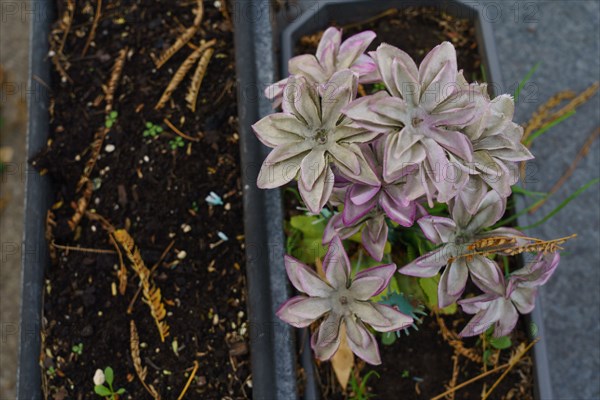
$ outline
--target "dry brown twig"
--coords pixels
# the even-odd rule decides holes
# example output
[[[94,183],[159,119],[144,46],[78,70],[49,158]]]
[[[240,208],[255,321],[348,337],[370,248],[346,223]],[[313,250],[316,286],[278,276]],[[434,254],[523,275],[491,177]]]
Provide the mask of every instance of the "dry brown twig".
[[[166,312],[162,299],[160,290],[150,279],[150,272],[144,263],[139,250],[136,246],[133,239],[126,230],[120,229],[114,232],[114,238],[123,248],[127,257],[130,261],[133,269],[140,279],[143,290],[142,290],[144,301],[148,306],[159,332],[162,343],[165,341],[165,337],[169,335],[169,327],[165,320]]]
[[[187,43],[191,40],[191,39],[196,33],[201,24],[204,12],[203,0],[196,0],[197,6],[196,11],[195,10],[196,15],[192,26],[186,29],[183,34],[181,34],[171,46],[161,54],[156,62],[157,69],[159,69],[175,54]]]
[[[84,47],[81,54],[82,58],[86,54],[88,49],[95,37],[95,35],[100,18],[102,14],[102,0],[97,0],[97,6],[96,11],[89,34]]]
[[[57,253],[56,251],[56,247],[52,246],[52,243],[54,243],[54,237],[53,230],[56,226],[55,215],[52,210],[48,210],[47,213],[46,218],[45,237],[46,241],[49,245],[49,254],[52,265],[56,265],[58,261]]]
[[[178,398],[178,400],[182,400],[184,397],[196,374],[199,367],[199,365],[198,361],[194,361],[194,364],[193,369],[183,389]]]
[[[67,251],[67,252],[72,251],[88,253],[105,254],[115,254],[117,253],[113,250],[103,249],[95,249],[91,248],[79,247],[66,245],[62,245],[56,244],[53,240],[50,244],[51,246],[56,248],[57,249]]]
[[[210,61],[214,52],[214,48],[208,48],[202,55],[197,65],[196,69],[192,78],[192,80],[185,98],[188,107],[192,112],[196,111],[197,100],[200,88],[202,84],[203,79],[205,75]]]
[[[74,208],[75,212],[71,218],[68,222],[68,225],[73,232],[78,225],[85,214],[90,200],[93,192],[93,185],[91,181],[86,178],[85,184],[85,188],[83,192],[81,197],[77,201],[77,203],[74,202],[70,205]]]
[[[134,366],[135,371],[143,386],[150,395],[156,400],[160,400],[161,397],[157,390],[150,384],[146,384],[145,380],[147,376],[147,367],[143,366],[141,361],[139,345],[139,337],[135,323],[132,319],[130,322],[130,342],[131,354]]]
[[[192,137],[184,133],[175,126],[168,118],[164,118],[163,121],[175,134],[187,140],[197,142],[201,139],[200,138],[194,137]]]
[[[203,52],[216,44],[216,38],[202,44],[193,52],[188,56],[180,66],[169,83],[155,107],[156,110],[163,108],[170,99],[175,90],[183,80],[189,71],[201,56]]]

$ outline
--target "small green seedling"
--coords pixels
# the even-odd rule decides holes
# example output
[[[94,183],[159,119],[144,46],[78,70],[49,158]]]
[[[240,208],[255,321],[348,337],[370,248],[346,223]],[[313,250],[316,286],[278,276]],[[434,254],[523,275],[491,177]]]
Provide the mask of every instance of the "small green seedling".
[[[94,389],[95,393],[103,397],[108,398],[111,400],[117,400],[119,395],[125,394],[125,389],[121,388],[115,391],[113,388],[114,375],[113,371],[111,367],[106,367],[103,372],[103,376],[99,373],[103,371],[98,370],[94,379],[95,386]]]
[[[170,147],[173,151],[177,150],[177,148],[180,148],[185,146],[184,140],[180,137],[179,136],[174,139],[168,142]]]
[[[83,343],[79,343],[79,344],[72,346],[72,351],[73,353],[78,355],[81,356],[83,352]]]
[[[56,377],[56,369],[52,366],[50,366],[46,371],[46,373],[49,377],[54,378]]]
[[[375,396],[374,394],[368,392],[367,383],[370,378],[374,375],[378,378],[381,376],[375,371],[371,370],[361,379],[361,383],[359,384],[355,376],[355,374],[351,374],[350,382],[352,394],[348,399],[355,400],[367,400]]]
[[[151,122],[146,122],[145,126],[146,128],[143,133],[143,137],[149,137],[154,138],[164,131],[164,130],[160,125],[156,125]]]
[[[116,121],[118,116],[118,112],[116,111],[111,111],[106,117],[105,123],[105,127],[109,129],[112,128],[112,127]]]

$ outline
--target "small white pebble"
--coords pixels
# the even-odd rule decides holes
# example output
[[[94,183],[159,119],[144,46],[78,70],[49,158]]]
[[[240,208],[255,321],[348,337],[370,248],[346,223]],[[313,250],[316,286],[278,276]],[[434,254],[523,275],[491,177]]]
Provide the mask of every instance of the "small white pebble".
[[[217,326],[219,322],[219,318],[218,314],[215,314],[213,317],[212,321],[213,325]]]
[[[48,52],[48,56],[50,57],[54,57],[56,54],[57,53],[53,50],[51,50]]]
[[[187,233],[191,231],[192,229],[192,227],[190,225],[186,224],[182,224],[181,228],[184,233]]]
[[[222,4],[221,5],[221,1],[217,0],[213,3],[213,4],[215,8],[220,9]]]
[[[150,159],[147,155],[143,157],[143,159],[145,162],[149,162],[150,160]]]
[[[185,259],[187,255],[187,253],[186,252],[182,250],[183,251],[181,251],[177,254],[177,258],[181,260]]]
[[[243,311],[239,311],[237,315],[239,319],[240,318],[243,318],[245,314],[244,313]]]
[[[79,154],[75,156],[75,161],[80,161],[81,160],[81,156]]]
[[[91,226],[91,231],[94,232],[98,231],[97,230],[96,226],[94,225]]]
[[[231,209],[231,205],[230,203],[226,203],[224,207],[225,210],[229,211]]]
[[[174,233],[170,233],[168,234],[169,238],[174,238],[176,234]]]
[[[110,153],[114,151],[115,150],[115,146],[112,144],[107,144],[105,147],[105,151],[108,153]]]

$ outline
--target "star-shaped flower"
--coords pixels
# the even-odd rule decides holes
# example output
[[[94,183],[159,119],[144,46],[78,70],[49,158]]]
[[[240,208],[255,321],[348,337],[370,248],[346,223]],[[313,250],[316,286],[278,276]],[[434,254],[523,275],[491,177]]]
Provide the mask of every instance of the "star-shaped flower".
[[[376,182],[376,178],[368,167],[357,144],[372,140],[379,134],[354,125],[351,120],[341,114],[341,109],[355,97],[357,89],[357,74],[347,69],[336,73],[325,85],[315,88],[302,76],[291,77],[286,89],[283,105],[283,112],[269,115],[256,123],[253,127],[257,136],[261,142],[274,149],[266,158],[259,174],[257,183],[259,187],[267,189],[282,186],[298,176],[299,191],[310,212],[318,213],[330,197],[334,182],[334,176],[331,166],[333,164],[346,175],[363,182]]]
[[[501,218],[505,211],[506,199],[502,198],[494,191],[489,191],[484,197],[473,216],[466,210],[461,202],[452,202],[449,207],[453,219],[435,216],[425,216],[417,221],[426,237],[435,244],[442,246],[416,259],[399,270],[402,274],[421,277],[430,277],[435,275],[445,266],[438,288],[438,299],[440,308],[444,308],[459,299],[465,289],[468,277],[482,290],[500,290],[502,283],[502,272],[495,262],[482,255],[467,255],[476,251],[469,246],[480,239],[495,237],[503,237],[517,241],[523,236],[521,232],[510,228],[499,228],[488,231],[484,229],[493,225]]]
[[[350,37],[342,42],[342,30],[331,27],[324,32],[319,44],[315,55],[304,54],[291,58],[288,63],[289,74],[304,76],[310,83],[325,83],[337,72],[348,68],[359,75],[359,83],[372,83],[380,80],[376,65],[372,58],[364,53],[376,36],[373,31],[365,31]],[[275,108],[281,104],[285,87],[289,82],[288,77],[268,87],[265,91],[265,96],[274,101]]]
[[[444,42],[428,53],[419,67],[408,54],[391,45],[383,44],[376,51],[370,53],[377,65],[388,92],[383,91],[357,99],[342,111],[362,126],[378,132],[387,133],[386,150],[383,165],[383,176],[386,181],[391,182],[406,174],[418,172],[431,206],[435,198],[441,202],[448,202],[467,181],[455,163],[459,159],[470,163],[473,158],[473,147],[468,137],[459,130],[473,121],[480,111],[475,107],[477,97],[482,95],[476,91],[462,89],[457,82],[462,74],[458,72],[455,48],[448,42]]]
[[[286,256],[285,263],[288,276],[294,287],[304,294],[292,298],[280,306],[277,315],[284,321],[296,327],[306,327],[325,315],[327,315],[311,338],[311,345],[318,359],[328,361],[336,352],[341,344],[339,339],[341,324],[345,325],[349,346],[356,355],[372,365],[380,364],[381,360],[376,339],[368,329],[367,324],[377,331],[384,332],[395,331],[409,326],[413,323],[413,319],[392,307],[368,301],[370,298],[379,294],[387,287],[397,267],[393,264],[382,265],[361,271],[351,278],[351,265],[340,238],[336,237],[332,241],[323,262],[323,269],[327,280],[320,278],[315,271],[292,257]]]
[[[499,337],[509,334],[514,328],[518,320],[519,314],[529,314],[535,306],[535,300],[538,288],[547,282],[558,265],[560,258],[558,253],[544,254],[540,253],[533,262],[511,274],[507,285],[504,284],[504,277],[501,277],[500,291],[485,290],[485,293],[479,296],[458,301],[464,312],[475,315],[460,333],[460,337],[474,336],[485,332],[490,326],[495,325],[494,336]]]

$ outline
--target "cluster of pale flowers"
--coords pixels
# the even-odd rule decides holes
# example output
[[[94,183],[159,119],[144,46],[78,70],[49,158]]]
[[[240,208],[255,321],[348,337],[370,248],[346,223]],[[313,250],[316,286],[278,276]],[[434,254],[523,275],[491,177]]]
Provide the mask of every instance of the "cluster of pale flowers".
[[[382,261],[388,234],[388,220],[409,228],[416,220],[426,237],[440,247],[399,269],[402,274],[423,277],[434,276],[444,267],[439,286],[439,306],[444,307],[460,299],[469,278],[485,294],[458,301],[464,312],[476,314],[461,334],[465,336],[480,334],[493,325],[497,337],[513,330],[519,313],[529,313],[533,307],[537,287],[546,282],[558,263],[558,254],[539,255],[534,262],[506,278],[496,262],[482,255],[461,257],[469,251],[468,244],[482,238],[503,236],[515,240],[523,236],[520,232],[506,228],[490,229],[504,213],[507,199],[519,177],[518,163],[534,157],[521,142],[523,129],[513,121],[514,101],[508,94],[490,98],[485,84],[468,83],[457,67],[456,53],[452,44],[445,42],[435,47],[418,66],[408,54],[391,45],[381,44],[375,51],[364,54],[376,35],[372,32],[362,32],[342,42],[342,31],[330,27],[324,33],[315,55],[302,55],[289,60],[289,77],[268,87],[265,94],[283,111],[263,118],[253,126],[258,139],[272,149],[261,169],[256,183],[262,189],[277,188],[297,179],[299,193],[310,212],[318,215],[326,204],[343,210],[331,217],[324,232],[323,245],[330,244],[323,263],[326,279],[322,279],[309,267],[287,255],[285,261],[287,273],[294,287],[302,293],[283,304],[277,314],[283,320],[297,327],[305,327],[325,316],[312,339],[312,347],[319,359],[327,360],[339,349],[341,328],[345,329],[349,345],[356,355],[373,364],[381,363],[377,342],[367,326],[381,332],[397,331],[413,324],[412,318],[391,307],[368,300],[385,290],[396,269],[394,263],[370,268],[351,276],[350,262],[341,241],[362,230],[362,245],[375,260]],[[430,216],[423,205],[435,202],[448,204],[451,218]],[[381,83],[386,89],[357,99],[358,84]]]

